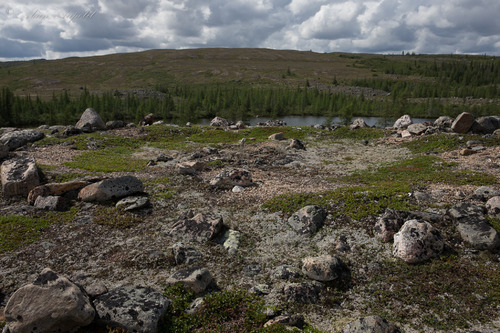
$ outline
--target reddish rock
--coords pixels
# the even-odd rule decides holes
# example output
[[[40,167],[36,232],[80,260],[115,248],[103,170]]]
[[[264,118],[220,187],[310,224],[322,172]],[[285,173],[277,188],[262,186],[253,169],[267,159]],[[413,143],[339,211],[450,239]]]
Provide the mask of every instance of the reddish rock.
[[[467,112],[465,112],[456,117],[451,127],[454,132],[464,134],[468,132],[473,125],[475,121],[474,116]]]

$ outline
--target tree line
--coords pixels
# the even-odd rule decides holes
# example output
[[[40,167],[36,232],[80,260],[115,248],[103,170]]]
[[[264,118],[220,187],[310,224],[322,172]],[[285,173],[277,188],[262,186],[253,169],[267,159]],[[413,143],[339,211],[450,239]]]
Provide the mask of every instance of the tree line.
[[[392,97],[383,99],[369,99],[362,95],[357,96],[334,92],[305,85],[294,89],[286,88],[254,87],[232,83],[215,85],[177,85],[169,87],[158,86],[148,95],[119,91],[112,91],[100,94],[91,93],[85,88],[77,97],[66,91],[53,94],[51,99],[43,100],[38,97],[24,96],[17,96],[7,87],[1,88],[0,101],[0,126],[11,126],[24,127],[45,124],[51,125],[58,124],[66,125],[76,123],[84,109],[91,107],[98,111],[104,120],[121,120],[138,122],[151,112],[159,119],[180,124],[218,116],[234,120],[245,120],[255,116],[275,118],[292,115],[310,115],[332,117],[339,117],[347,121],[356,116],[374,116],[393,118],[408,114],[414,117],[435,118],[442,115],[455,116],[464,111],[471,112],[476,116],[487,115],[500,115],[499,105],[492,103],[485,103],[473,105],[469,103],[455,104],[447,103],[431,96],[414,103],[406,97],[416,97],[410,93],[417,87],[408,83],[400,83],[390,86]]]

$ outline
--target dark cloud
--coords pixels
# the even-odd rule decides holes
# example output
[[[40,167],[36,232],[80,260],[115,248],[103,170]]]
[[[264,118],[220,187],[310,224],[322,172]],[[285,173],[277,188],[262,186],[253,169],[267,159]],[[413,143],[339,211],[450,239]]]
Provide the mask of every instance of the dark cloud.
[[[112,42],[108,40],[104,39],[65,39],[59,38],[49,43],[48,47],[55,52],[81,52],[98,51],[110,49],[114,46]]]
[[[23,42],[13,41],[0,37],[0,58],[41,58],[43,54],[43,48],[40,44],[28,42]]]
[[[4,27],[0,32],[0,35],[8,38],[12,40],[24,41],[37,42],[47,42],[59,34],[60,30],[52,27],[47,27],[39,23],[37,23],[27,29],[21,25],[13,25]]]

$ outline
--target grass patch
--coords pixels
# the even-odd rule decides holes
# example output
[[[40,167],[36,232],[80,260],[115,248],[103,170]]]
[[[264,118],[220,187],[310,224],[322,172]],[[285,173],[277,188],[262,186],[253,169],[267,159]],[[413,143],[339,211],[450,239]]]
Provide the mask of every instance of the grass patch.
[[[226,290],[209,294],[205,297],[201,306],[190,315],[185,312],[195,297],[193,293],[184,289],[179,283],[166,288],[164,293],[172,302],[165,317],[165,321],[163,327],[160,331],[164,333],[177,332],[175,333],[192,332],[250,332],[290,332],[282,325],[275,325],[265,328],[263,326],[267,319],[264,312],[265,306],[263,299],[246,291],[234,290],[230,291]],[[312,333],[311,327],[307,331]]]
[[[177,194],[177,190],[171,187],[172,181],[169,177],[157,177],[150,179],[144,179],[142,180],[148,193],[150,193],[152,197],[156,200],[168,200],[172,198]]]
[[[51,224],[58,223],[65,223],[71,221],[74,217],[77,211],[74,207],[66,212],[50,212],[40,216],[32,216],[34,217],[13,215],[5,216],[0,216],[0,254],[9,251],[13,250],[23,245],[35,242],[39,239],[43,231],[48,228]]]
[[[418,265],[408,265],[400,261],[387,261],[370,282],[376,286],[375,290],[370,292],[371,296],[369,306],[373,312],[389,320],[406,323],[413,318],[418,318],[423,324],[439,330],[452,331],[458,328],[467,328],[472,323],[486,322],[498,316],[497,304],[500,297],[500,271],[494,266],[482,262],[473,264],[465,262],[460,258],[451,256]]]
[[[382,183],[370,186],[343,187],[332,191],[327,191],[319,193],[297,193],[280,195],[269,200],[261,206],[274,212],[280,211],[286,214],[290,214],[307,205],[316,205],[324,207],[330,207],[334,218],[345,216],[358,220],[365,217],[381,213],[384,209],[389,208],[401,210],[410,210],[418,208],[410,202],[410,198],[408,194],[412,190],[409,186],[400,182],[398,183]]]
[[[100,150],[90,151],[85,152],[80,155],[74,157],[73,161],[64,163],[66,165],[73,168],[77,168],[94,172],[130,172],[142,170],[147,164],[146,160],[132,158],[130,155],[134,152],[130,148],[122,147],[114,147]]]
[[[141,219],[121,209],[113,207],[99,206],[93,219],[96,224],[107,226],[111,228],[118,229],[125,229],[130,228],[142,223]]]
[[[488,221],[495,230],[500,233],[500,218],[494,218],[487,215],[486,214],[486,219],[487,217]]]
[[[77,179],[82,178],[88,175],[90,175],[89,174],[74,172],[66,172],[68,173],[61,174],[57,174],[55,177],[54,182],[58,183],[62,183],[72,181]]]
[[[467,141],[472,140],[480,141],[482,145],[489,146],[500,144],[500,139],[492,138],[485,139],[484,137],[477,135],[461,135],[440,133],[434,135],[424,136],[415,140],[403,143],[402,146],[407,148],[414,153],[440,153],[455,150],[466,145]]]
[[[448,163],[437,157],[433,156],[418,156],[414,158],[387,164],[375,170],[362,170],[354,172],[353,174],[344,178],[343,180],[351,183],[373,184],[387,182],[404,182],[409,184],[436,183],[442,183],[460,185],[474,185],[479,186],[491,184],[496,182],[496,177],[483,173],[457,169],[455,163]]]

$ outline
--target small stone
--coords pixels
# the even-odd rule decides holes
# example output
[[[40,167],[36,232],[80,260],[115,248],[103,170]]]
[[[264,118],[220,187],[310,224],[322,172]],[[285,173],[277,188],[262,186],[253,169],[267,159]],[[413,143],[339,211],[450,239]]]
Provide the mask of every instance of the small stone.
[[[327,213],[323,208],[316,206],[312,205],[308,205],[293,214],[288,220],[289,225],[296,231],[300,234],[306,234],[310,235],[318,231],[322,226],[326,218]]]
[[[460,151],[460,155],[463,156],[469,156],[477,153],[478,152],[473,149],[465,148],[467,149],[463,149]]]
[[[443,238],[438,230],[433,227],[430,223],[414,219],[405,222],[399,232],[394,235],[393,255],[409,263],[417,263],[422,262],[440,255],[444,248],[444,243]]]
[[[126,211],[130,211],[145,208],[149,206],[150,206],[150,201],[148,197],[142,196],[131,196],[122,199],[117,202],[115,206],[117,208],[122,208]]]
[[[329,255],[324,255],[317,257],[307,257],[303,259],[302,272],[308,277],[314,280],[323,282],[335,280],[339,278],[343,272],[343,264],[341,260],[337,257]]]
[[[177,283],[181,283],[185,288],[192,291],[196,294],[200,294],[207,290],[207,289],[212,283],[212,276],[206,268],[195,267],[191,267],[191,268],[180,270],[172,274],[166,281],[167,285],[172,285]]]
[[[232,192],[235,193],[240,193],[244,191],[245,189],[244,187],[237,185],[233,187]]]

